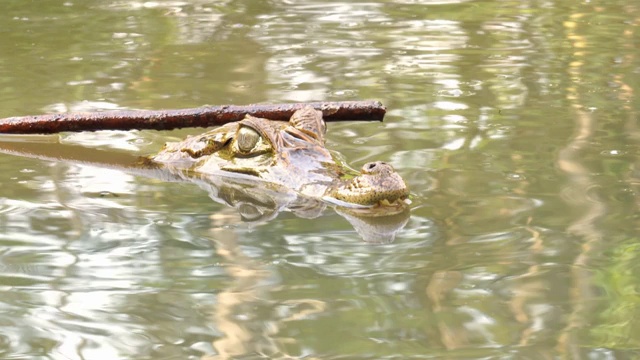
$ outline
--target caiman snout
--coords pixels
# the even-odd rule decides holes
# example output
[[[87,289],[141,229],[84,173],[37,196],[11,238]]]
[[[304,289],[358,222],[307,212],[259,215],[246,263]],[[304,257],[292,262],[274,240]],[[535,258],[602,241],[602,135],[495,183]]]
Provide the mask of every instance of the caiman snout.
[[[339,185],[330,191],[329,196],[345,202],[362,205],[375,205],[380,204],[385,205],[406,199],[409,195],[409,191],[404,181],[395,171],[391,165],[381,161],[366,163],[361,170],[361,174],[353,178],[340,183]]]

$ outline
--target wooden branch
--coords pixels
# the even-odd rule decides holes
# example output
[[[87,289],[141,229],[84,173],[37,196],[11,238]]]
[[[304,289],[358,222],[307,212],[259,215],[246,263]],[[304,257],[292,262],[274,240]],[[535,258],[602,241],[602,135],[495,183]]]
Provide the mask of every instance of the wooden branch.
[[[205,127],[221,125],[243,119],[246,114],[274,120],[288,120],[295,111],[307,105],[311,105],[318,110],[322,111],[325,121],[342,121],[349,120],[382,121],[386,111],[385,107],[378,101],[351,101],[347,102],[327,102],[276,104],[268,104],[209,106],[198,108],[174,110],[131,110],[100,112],[70,113],[14,117],[0,119],[0,133],[27,134],[36,134],[106,130],[124,130],[143,129],[166,130],[189,127]]]

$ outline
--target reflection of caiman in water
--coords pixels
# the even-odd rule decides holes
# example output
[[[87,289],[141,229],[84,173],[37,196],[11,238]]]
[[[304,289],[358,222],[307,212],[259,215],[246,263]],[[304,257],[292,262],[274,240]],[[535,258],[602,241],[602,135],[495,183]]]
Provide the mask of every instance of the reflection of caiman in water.
[[[174,181],[187,181],[195,183],[208,191],[211,198],[234,207],[246,221],[265,221],[275,217],[281,211],[288,210],[300,217],[309,218],[319,216],[328,204],[335,204],[336,211],[348,220],[366,241],[379,242],[391,242],[396,234],[408,221],[407,188],[401,177],[385,162],[366,163],[359,174],[338,163],[324,145],[326,128],[320,111],[307,107],[294,113],[289,122],[275,121],[248,116],[242,121],[228,124],[177,143],[169,143],[156,155],[127,165],[121,161],[96,161],[73,151],[56,158],[86,162],[94,165],[125,168],[127,172]],[[22,143],[12,142],[0,144],[1,151],[23,155],[48,158],[35,147],[27,148]]]

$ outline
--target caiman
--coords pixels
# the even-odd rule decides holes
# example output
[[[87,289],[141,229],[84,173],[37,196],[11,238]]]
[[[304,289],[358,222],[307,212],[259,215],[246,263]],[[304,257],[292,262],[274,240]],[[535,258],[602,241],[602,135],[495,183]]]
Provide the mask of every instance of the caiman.
[[[282,211],[289,211],[302,218],[315,218],[330,204],[339,214],[348,220],[365,240],[371,242],[390,242],[408,220],[408,190],[404,181],[389,164],[379,161],[365,164],[359,173],[342,164],[325,146],[326,125],[320,112],[310,106],[295,112],[288,122],[271,120],[249,116],[238,122],[230,123],[199,135],[192,136],[180,142],[167,143],[163,149],[153,156],[140,158],[129,154],[113,153],[72,145],[57,144],[53,149],[44,144],[15,141],[0,141],[0,152],[49,160],[60,160],[87,165],[119,169],[136,175],[157,178],[167,181],[192,182],[205,190],[213,200],[236,208],[244,221],[256,223],[271,220]]]
[[[320,198],[334,203],[365,207],[399,205],[408,197],[409,191],[402,178],[395,171],[391,165],[381,161],[366,163],[358,174],[354,174],[344,167],[339,165],[325,145],[326,126],[321,112],[311,107],[305,107],[295,112],[288,122],[276,121],[248,116],[239,122],[231,123],[180,142],[169,143],[156,155],[149,158],[150,163],[161,164],[171,169],[202,174],[214,174],[221,171],[252,176],[273,184],[280,185],[297,192],[305,197]]]

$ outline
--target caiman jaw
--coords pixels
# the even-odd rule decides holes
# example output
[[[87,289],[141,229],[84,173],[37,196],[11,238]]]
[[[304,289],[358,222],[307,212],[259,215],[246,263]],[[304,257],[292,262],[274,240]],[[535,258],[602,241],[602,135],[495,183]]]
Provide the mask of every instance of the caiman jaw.
[[[394,204],[407,198],[409,194],[409,190],[400,175],[396,173],[392,166],[384,162],[379,161],[365,164],[361,170],[361,174],[349,180],[343,182],[334,188],[329,190],[327,196],[348,203],[367,206]]]

